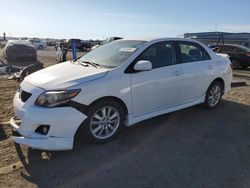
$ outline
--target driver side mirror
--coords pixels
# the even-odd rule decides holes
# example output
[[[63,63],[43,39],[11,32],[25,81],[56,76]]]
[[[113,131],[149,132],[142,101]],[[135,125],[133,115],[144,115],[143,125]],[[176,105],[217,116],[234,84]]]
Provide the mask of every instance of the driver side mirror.
[[[137,62],[136,63],[134,66],[134,70],[139,71],[150,71],[152,68],[152,63],[149,61],[145,60],[141,60]]]

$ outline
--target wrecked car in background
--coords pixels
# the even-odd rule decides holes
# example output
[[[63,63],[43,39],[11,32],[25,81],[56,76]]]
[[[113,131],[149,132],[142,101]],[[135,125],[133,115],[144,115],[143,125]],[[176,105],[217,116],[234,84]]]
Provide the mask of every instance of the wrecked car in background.
[[[3,54],[7,61],[36,61],[37,57],[36,49],[35,48],[30,42],[23,40],[9,40],[6,44],[3,50]]]

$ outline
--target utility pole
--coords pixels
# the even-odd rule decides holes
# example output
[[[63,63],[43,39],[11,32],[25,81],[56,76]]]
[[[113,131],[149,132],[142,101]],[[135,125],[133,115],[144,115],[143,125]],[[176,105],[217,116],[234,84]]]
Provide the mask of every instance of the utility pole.
[[[215,31],[217,31],[218,27],[217,23],[216,25],[215,23]]]
[[[6,41],[6,33],[4,31],[3,36],[3,40]]]

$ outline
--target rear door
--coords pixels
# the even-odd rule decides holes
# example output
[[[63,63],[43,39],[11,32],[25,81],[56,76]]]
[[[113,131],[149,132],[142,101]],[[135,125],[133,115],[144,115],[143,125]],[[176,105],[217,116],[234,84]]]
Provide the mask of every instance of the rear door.
[[[215,68],[210,56],[209,55],[202,46],[201,47],[198,43],[182,41],[178,41],[177,43],[180,61],[182,65],[183,69],[183,85],[181,95],[181,103],[186,103],[191,102],[197,100],[202,97],[205,93],[211,81],[213,74],[213,72]]]
[[[134,116],[138,116],[149,113],[154,112],[178,105],[180,101],[180,95],[182,83],[182,66],[176,63],[176,51],[174,42],[167,41],[153,44],[149,47],[137,57],[134,63],[143,60],[149,60],[152,64],[152,70],[148,71],[139,72],[131,73],[132,100],[133,104],[133,108]]]

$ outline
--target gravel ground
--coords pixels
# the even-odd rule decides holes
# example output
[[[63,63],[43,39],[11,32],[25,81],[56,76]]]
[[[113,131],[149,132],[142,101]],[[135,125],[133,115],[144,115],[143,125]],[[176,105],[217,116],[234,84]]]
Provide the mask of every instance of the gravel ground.
[[[132,127],[124,129],[116,140],[104,145],[95,145],[82,141],[71,151],[49,152],[33,150],[25,146],[15,145],[11,140],[11,132],[8,125],[0,125],[0,187],[93,187],[214,187],[241,187],[250,188],[250,82],[246,79],[248,86],[233,88],[230,93],[225,95],[220,105],[214,110],[205,110],[200,105],[158,117],[142,122]],[[8,121],[13,114],[12,101],[18,83],[14,81],[7,81],[5,77],[0,76],[0,122]],[[55,63],[54,51],[50,49],[38,51],[38,60],[48,66]]]

